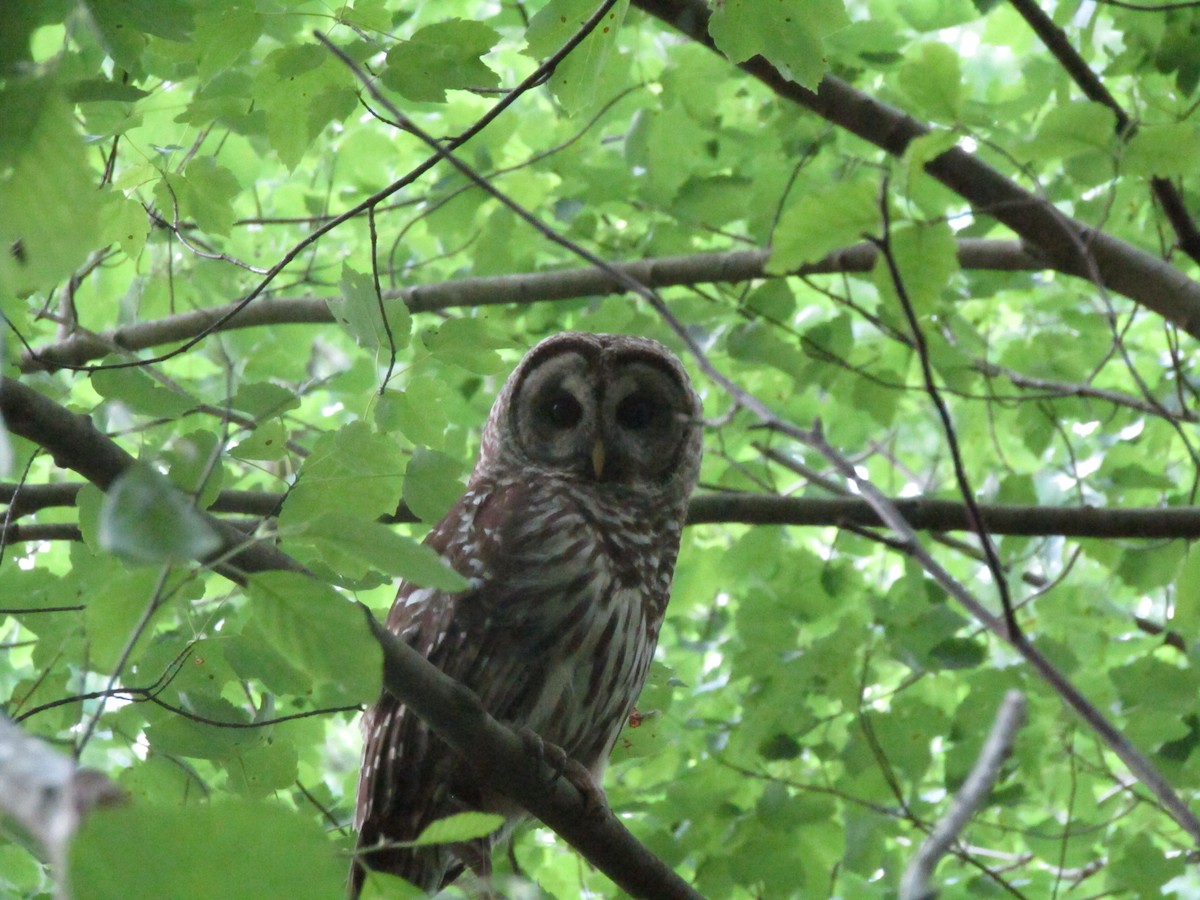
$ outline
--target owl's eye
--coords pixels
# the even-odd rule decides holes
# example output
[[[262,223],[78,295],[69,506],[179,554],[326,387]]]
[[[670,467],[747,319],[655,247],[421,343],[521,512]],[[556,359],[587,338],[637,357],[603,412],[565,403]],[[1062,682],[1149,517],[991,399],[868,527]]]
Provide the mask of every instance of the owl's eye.
[[[652,399],[643,394],[633,393],[625,397],[616,407],[616,419],[619,425],[629,430],[639,431],[648,427],[654,419],[658,408]]]
[[[560,390],[552,394],[544,403],[542,407],[542,416],[552,427],[565,430],[573,427],[580,421],[583,411],[578,401],[568,392]]]

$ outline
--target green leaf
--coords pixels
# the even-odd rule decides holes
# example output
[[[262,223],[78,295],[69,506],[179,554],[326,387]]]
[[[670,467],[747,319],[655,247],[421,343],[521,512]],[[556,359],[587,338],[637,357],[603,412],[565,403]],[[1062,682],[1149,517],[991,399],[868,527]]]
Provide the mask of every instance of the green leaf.
[[[260,13],[246,6],[234,5],[223,9],[219,15],[204,15],[197,18],[194,45],[198,62],[197,75],[203,83],[228,70],[254,46],[262,34],[266,20]]]
[[[351,113],[357,104],[356,95],[348,83],[349,73],[324,48],[314,44],[284,47],[271,51],[256,69],[257,79],[254,88],[255,105],[266,116],[266,131],[272,147],[288,169],[294,169],[313,140],[330,122],[342,119]]]
[[[790,0],[768,4],[751,0],[727,0],[716,8],[709,22],[709,31],[717,47],[736,64],[761,54],[786,77],[809,89],[815,89],[828,68],[822,40],[826,35],[849,24],[844,4],[838,0]]]
[[[266,572],[251,576],[248,589],[253,619],[270,645],[291,664],[310,675],[316,684],[327,687],[330,703],[341,705],[373,702],[379,694],[382,668],[382,652],[370,631],[362,611],[329,587],[307,576],[288,572]]]
[[[235,218],[233,201],[240,191],[240,186],[232,173],[209,158],[203,157],[191,161],[181,175],[165,171],[155,190],[156,200],[164,216],[169,220],[176,216],[182,221],[195,223],[201,230],[218,235],[229,235]]]
[[[987,650],[985,643],[967,638],[952,637],[942,641],[929,650],[929,659],[944,669],[960,669],[973,668],[981,665],[986,658]]]
[[[193,4],[187,0],[88,0],[91,14],[111,27],[128,29],[132,32],[143,32],[173,41],[180,42],[188,40],[194,26],[194,13]]]
[[[1167,125],[1142,127],[1132,138],[1121,159],[1121,168],[1124,173],[1146,177],[1156,176],[1166,178],[1181,176],[1195,171],[1200,165],[1200,128],[1186,123],[1175,123]]]
[[[917,114],[936,121],[952,123],[960,117],[962,102],[962,75],[960,70],[958,53],[942,42],[922,44],[914,53],[911,48],[898,72],[899,85],[914,105]]]
[[[339,284],[341,297],[327,301],[331,312],[359,345],[372,350],[381,349],[385,352],[407,348],[411,335],[411,319],[408,308],[402,300],[381,300],[375,290],[372,276],[356,272],[347,264],[343,263],[341,279]],[[381,311],[381,305],[386,314],[386,323]]]
[[[175,417],[194,407],[195,402],[181,394],[161,386],[138,368],[103,368],[90,374],[92,386],[99,395],[107,399],[118,401],[136,413],[156,417]]]
[[[894,229],[890,236],[891,253],[899,273],[900,281],[917,317],[926,317],[937,310],[942,295],[959,269],[956,240],[948,224],[943,221],[930,224],[917,224]],[[874,278],[883,302],[891,304],[897,318],[902,317],[895,277],[884,260],[880,259],[874,269]]]
[[[483,319],[462,317],[446,320],[435,329],[425,333],[424,341],[428,349],[440,360],[479,374],[490,375],[504,370],[505,365],[494,349],[506,345],[505,341],[499,340],[492,335]]]
[[[72,896],[81,900],[146,900],[169,897],[179,900],[226,900],[237,897],[286,897],[290,900],[326,900],[344,891],[345,865],[317,825],[278,805],[265,803],[225,802],[171,807],[138,802],[89,814],[71,846],[70,864]]]
[[[150,231],[150,221],[145,209],[138,202],[116,194],[109,194],[102,215],[104,221],[102,239],[105,243],[118,243],[129,258],[136,259],[142,251]]]
[[[170,484],[166,478],[144,464],[137,463],[117,478],[106,493],[99,517],[97,539],[102,549],[140,563],[175,563],[207,557],[222,547],[222,539],[189,499]]]
[[[1113,111],[1103,104],[1087,101],[1078,101],[1052,108],[1043,119],[1037,132],[1026,148],[1029,158],[1038,161],[1069,158],[1080,154],[1100,152],[1109,154],[1114,144],[1116,120]]]
[[[0,87],[0,178],[0,245],[0,289],[7,285],[16,295],[48,287],[70,275],[96,247],[100,232],[100,199],[70,107],[45,80],[13,80]]]
[[[224,471],[221,461],[220,439],[213,432],[196,430],[172,440],[162,459],[168,466],[168,479],[177,488],[187,494],[196,496],[196,506],[201,509],[207,508],[216,498],[222,484]]]
[[[398,430],[414,444],[438,447],[443,444],[445,431],[449,422],[446,412],[446,406],[450,399],[448,388],[443,380],[424,376],[410,378],[404,391],[389,391],[380,397],[375,408],[375,422],[382,431]]]
[[[246,712],[223,698],[194,693],[186,696],[186,712],[211,720],[207,722],[181,714],[176,714],[150,725],[145,732],[147,741],[155,751],[174,757],[213,760],[225,760],[244,752],[261,741],[260,733],[253,729],[215,725],[210,722],[228,723],[232,726],[249,724],[250,718]]]
[[[1173,615],[1171,619],[1171,628],[1188,637],[1190,642],[1200,637],[1200,551],[1192,547],[1180,566],[1175,584],[1175,602]]]
[[[247,382],[240,385],[232,401],[233,407],[246,413],[256,419],[279,416],[300,406],[300,402],[293,390],[270,382]]]
[[[332,568],[344,577],[361,577],[372,568],[423,586],[435,587],[452,592],[466,590],[468,582],[446,564],[434,550],[377,522],[361,520],[336,511],[332,511],[316,518],[293,537],[315,546]]]
[[[460,842],[485,837],[504,825],[505,816],[495,814],[469,811],[452,815],[431,822],[409,846],[425,846]]]
[[[403,497],[406,504],[422,521],[436,522],[446,513],[463,492],[464,486],[461,480],[461,463],[456,459],[424,447],[416,447],[408,465],[405,476]]]
[[[496,31],[481,22],[452,19],[422,27],[407,41],[398,42],[388,51],[382,81],[386,86],[413,101],[446,102],[446,91],[498,87],[501,79],[479,58],[491,50],[501,36]]]
[[[224,763],[232,790],[239,795],[259,799],[268,797],[275,792],[286,789],[296,782],[298,757],[295,744],[291,741],[274,734],[256,746],[249,747]]]
[[[250,435],[240,440],[232,450],[232,455],[239,459],[270,461],[283,459],[287,454],[288,430],[280,418],[271,418],[260,422]]]
[[[597,27],[557,65],[550,79],[550,88],[567,113],[574,116],[593,107],[601,95],[600,86],[605,85],[619,31],[628,10],[628,0],[619,0]],[[597,4],[589,0],[551,0],[530,19],[526,35],[528,45],[525,52],[539,61],[555,54],[579,29],[596,10]]]
[[[1186,860],[1182,854],[1175,854],[1168,858],[1162,849],[1155,846],[1150,836],[1143,832],[1133,832],[1118,848],[1110,845],[1111,861],[1106,870],[1106,887],[1132,891],[1137,898],[1156,898],[1162,896],[1162,886],[1171,879],[1184,873]]]
[[[865,235],[879,233],[881,220],[878,185],[864,180],[837,182],[829,188],[803,193],[784,210],[774,237],[768,271],[777,274],[789,273],[806,263],[818,261],[833,250],[862,241]]]
[[[374,434],[366,423],[357,421],[319,437],[301,468],[295,483],[285,502],[280,518],[281,529],[298,528],[329,510],[337,509],[357,518],[371,520],[396,510],[400,499],[403,473],[407,463],[395,441],[389,436]]]

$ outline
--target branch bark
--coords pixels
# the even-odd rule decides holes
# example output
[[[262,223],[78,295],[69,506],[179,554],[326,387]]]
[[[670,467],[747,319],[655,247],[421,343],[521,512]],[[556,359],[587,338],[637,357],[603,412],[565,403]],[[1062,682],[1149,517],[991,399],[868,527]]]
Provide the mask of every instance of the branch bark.
[[[700,897],[685,881],[649,851],[608,810],[594,815],[574,788],[557,779],[552,765],[523,752],[520,738],[485,714],[473,695],[371,619],[372,629],[385,652],[385,683],[388,689],[419,712],[435,731],[476,764],[494,786],[541,819],[621,887],[638,897],[675,899]],[[10,378],[0,380],[0,414],[12,432],[35,442],[49,452],[58,465],[74,470],[103,490],[136,461],[84,417],[73,414],[51,400]],[[235,579],[257,571],[284,569],[304,571],[297,562],[272,546],[252,544],[233,553],[228,561],[237,563],[237,570],[222,572]],[[222,535],[235,528],[209,515],[210,522]]]
[[[83,333],[22,355],[19,364],[23,372],[82,365],[111,353],[114,347],[135,351],[191,339],[203,333],[267,325],[329,323],[335,321],[326,297],[260,299],[251,305],[241,302],[185,313],[91,335]],[[490,277],[470,278],[381,292],[385,300],[401,300],[415,313],[457,308],[563,300],[625,292],[629,288],[606,271],[588,267]],[[617,270],[651,288],[708,283],[733,283],[778,276],[766,273],[769,250],[749,250],[647,259],[612,266]],[[959,242],[959,262],[964,268],[1006,271],[1041,271],[1049,265],[1015,241],[964,239]],[[809,275],[871,271],[877,258],[876,247],[864,242],[834,253],[788,274]]]
[[[1060,536],[1081,538],[1132,539],[1200,539],[1200,507],[1150,507],[1109,509],[1090,507],[1054,507],[1027,505],[983,504],[979,506],[986,529],[993,534],[1034,537]],[[869,503],[861,498],[811,498],[728,492],[709,492],[692,497],[686,524],[732,524],[829,527],[885,527],[885,523]],[[961,501],[919,497],[890,500],[911,528],[918,531],[948,532],[972,530],[967,511]],[[74,506],[80,483],[24,486],[0,483],[0,503],[13,503],[14,520],[50,506]],[[228,490],[220,492],[208,512],[264,516],[273,515],[284,498],[282,493]],[[396,513],[382,518],[385,523],[417,522],[417,518],[402,505]]]
[[[63,900],[69,895],[66,882],[66,868],[68,845],[83,817],[93,808],[121,802],[125,796],[123,791],[104,775],[94,770],[79,768],[73,759],[40,740],[26,734],[6,717],[0,714],[0,811],[40,845],[57,877],[56,899]]]
[[[1046,259],[1048,266],[1083,278],[1137,301],[1195,337],[1200,337],[1200,284],[1163,260],[1062,213],[1055,206],[1025,190],[967,151],[955,146],[926,164],[925,171],[968,201],[978,213],[987,214],[1012,229]],[[787,79],[765,59],[758,55],[738,67],[777,93],[895,156],[900,156],[913,140],[931,132],[926,124],[861,92],[835,76],[827,75],[814,93]],[[709,49],[720,53],[707,33],[710,12],[704,0],[633,0],[633,4]]]
[[[385,628],[364,606],[371,629],[385,652],[384,683],[386,688],[413,708],[453,748],[473,763],[483,780],[518,802],[571,844],[631,896],[699,900],[700,895],[632,837],[610,809],[587,811],[578,790],[559,776],[548,762],[532,759],[518,736],[489,715],[472,692],[444,674]]]
[[[0,380],[0,415],[9,431],[42,447],[50,453],[56,465],[77,472],[102,490],[107,490],[118,477],[136,462],[134,458],[96,428],[86,416],[73,414],[40,393],[11,378],[5,377]],[[234,580],[240,580],[245,573],[270,569],[303,571],[303,567],[269,543],[251,538],[230,524],[212,517],[212,524],[223,543],[212,557],[218,570]]]
[[[928,885],[938,862],[946,853],[968,822],[985,803],[1000,773],[1001,767],[1011,751],[1025,715],[1025,699],[1019,691],[1010,691],[1005,696],[975,764],[954,798],[949,811],[935,826],[904,873],[899,894],[900,900],[931,900],[937,894]]]

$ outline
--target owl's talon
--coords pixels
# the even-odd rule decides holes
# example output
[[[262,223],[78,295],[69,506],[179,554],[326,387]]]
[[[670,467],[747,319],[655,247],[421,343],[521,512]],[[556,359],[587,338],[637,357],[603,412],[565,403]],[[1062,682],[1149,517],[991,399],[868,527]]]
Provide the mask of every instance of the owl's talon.
[[[554,771],[546,786],[551,786],[561,778],[565,778],[581,795],[585,813],[589,815],[599,814],[608,809],[606,796],[602,788],[588,769],[571,757],[560,746],[546,741],[528,726],[515,726],[514,730],[525,746],[527,752],[539,760],[547,763]]]
[[[568,759],[563,775],[568,782],[572,784],[581,795],[583,802],[583,810],[586,815],[594,817],[599,817],[609,809],[605,792],[602,787],[589,770],[576,760]]]

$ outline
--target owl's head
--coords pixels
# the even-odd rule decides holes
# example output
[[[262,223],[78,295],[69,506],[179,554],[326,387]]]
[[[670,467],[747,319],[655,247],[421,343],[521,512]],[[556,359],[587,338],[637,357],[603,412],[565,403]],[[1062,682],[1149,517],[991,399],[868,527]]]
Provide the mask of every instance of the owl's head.
[[[631,336],[565,332],[545,339],[530,350],[510,376],[493,407],[486,426],[477,473],[497,468],[559,473],[595,483],[654,490],[674,489],[686,496],[697,480],[702,446],[700,402],[681,363],[666,347],[653,340]]]

